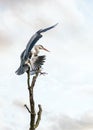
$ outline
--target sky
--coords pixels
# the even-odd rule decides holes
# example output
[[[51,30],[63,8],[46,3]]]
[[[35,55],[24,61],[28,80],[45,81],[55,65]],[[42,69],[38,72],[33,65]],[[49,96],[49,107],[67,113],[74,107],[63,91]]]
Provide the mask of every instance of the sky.
[[[12,130],[29,129],[29,115],[27,111],[24,107],[24,104],[29,104],[28,95],[27,85],[26,80],[26,74],[19,76],[16,75],[15,72],[19,66],[20,62],[20,56],[21,52],[25,49],[27,43],[32,35],[38,30],[52,25],[56,23],[59,23],[55,28],[43,34],[43,37],[36,43],[42,45],[47,48],[51,52],[40,52],[46,55],[46,61],[43,67],[43,71],[49,73],[45,76],[39,76],[37,80],[34,92],[36,111],[38,111],[38,104],[41,104],[43,109],[42,118],[38,130],[47,130],[45,129],[54,130],[92,130],[93,128],[93,71],[93,35],[92,37],[93,29],[93,1],[91,0],[46,0],[7,0],[0,0],[0,60],[1,58],[0,67],[0,87],[1,85],[0,94],[0,129],[7,130]]]

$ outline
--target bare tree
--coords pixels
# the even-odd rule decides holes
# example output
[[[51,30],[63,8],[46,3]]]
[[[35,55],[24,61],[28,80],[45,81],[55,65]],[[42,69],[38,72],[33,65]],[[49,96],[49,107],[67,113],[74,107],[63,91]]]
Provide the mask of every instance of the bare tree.
[[[37,46],[37,49],[35,46],[34,50],[35,48],[35,52],[32,52],[32,49],[35,45],[38,40],[44,35],[41,34],[49,30],[55,28],[53,27],[57,26],[58,23],[54,25],[47,28],[38,30],[30,39],[26,47],[23,52],[22,52],[20,57],[21,61],[19,68],[16,70],[16,74],[19,75],[21,75],[25,73],[26,71],[27,73],[27,82],[29,94],[29,99],[30,109],[26,104],[24,105],[25,107],[28,111],[30,115],[30,129],[28,130],[35,130],[38,126],[40,122],[41,118],[42,109],[40,104],[38,105],[39,111],[38,109],[37,117],[36,114],[35,109],[34,94],[34,87],[36,82],[37,76],[38,78],[39,73],[42,73],[40,69],[44,62],[45,62],[45,58],[44,54],[43,56],[38,56],[39,50],[40,49],[42,49],[48,51],[48,50],[41,45]],[[35,74],[32,79],[31,85],[30,82],[30,72],[33,71],[34,69]],[[34,56],[34,61],[33,59]],[[33,68],[32,66],[33,64]]]

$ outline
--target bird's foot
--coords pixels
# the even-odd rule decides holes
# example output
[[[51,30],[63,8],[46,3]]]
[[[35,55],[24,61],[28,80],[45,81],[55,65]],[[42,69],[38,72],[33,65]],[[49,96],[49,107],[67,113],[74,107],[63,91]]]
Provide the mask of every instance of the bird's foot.
[[[40,75],[46,76],[45,75],[49,73],[44,72],[40,72]]]

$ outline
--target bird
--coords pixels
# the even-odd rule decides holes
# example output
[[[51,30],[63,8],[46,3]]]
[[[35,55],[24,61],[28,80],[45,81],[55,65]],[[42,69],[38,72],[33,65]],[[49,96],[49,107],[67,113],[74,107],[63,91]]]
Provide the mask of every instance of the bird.
[[[31,51],[34,46],[39,39],[44,35],[41,34],[55,27],[55,25],[56,27],[58,23],[56,23],[56,24],[47,28],[38,30],[30,39],[28,43],[27,44],[26,48],[25,49],[21,54],[20,59],[21,59],[20,66],[17,70],[16,73],[18,75],[22,74],[25,72],[23,70],[25,69],[23,69],[26,62],[28,62],[30,56],[31,59]],[[25,68],[27,68],[26,66]]]
[[[45,51],[50,52],[50,51],[46,49],[46,48],[41,45],[35,45],[33,49],[34,50],[29,53],[29,57],[27,61],[26,60],[25,64],[21,65],[16,72],[17,75],[21,75],[28,71],[29,69],[30,71],[30,75],[32,75],[36,73],[38,69],[39,68],[41,72],[41,68],[45,61],[46,57],[45,55],[40,56],[38,55],[40,51],[40,50],[44,50]]]

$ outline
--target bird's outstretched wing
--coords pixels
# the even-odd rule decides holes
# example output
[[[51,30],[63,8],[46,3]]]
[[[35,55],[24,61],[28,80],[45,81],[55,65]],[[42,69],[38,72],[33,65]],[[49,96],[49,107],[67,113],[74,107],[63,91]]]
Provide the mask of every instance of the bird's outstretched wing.
[[[41,29],[34,34],[29,41],[23,54],[20,55],[22,56],[21,59],[23,61],[20,61],[24,63],[27,59],[28,59],[29,55],[30,52],[37,41],[42,37],[41,33],[45,32],[55,27],[58,23],[50,27],[43,29]]]
[[[35,68],[41,67],[44,63],[46,59],[46,56],[44,55],[40,56],[39,55],[35,62],[34,64]]]
[[[43,56],[38,56],[34,58],[34,61],[32,58],[33,62],[32,60],[32,65],[30,71],[30,72],[35,71],[36,71],[40,68],[41,68],[45,61],[46,57],[45,55],[41,55]]]

